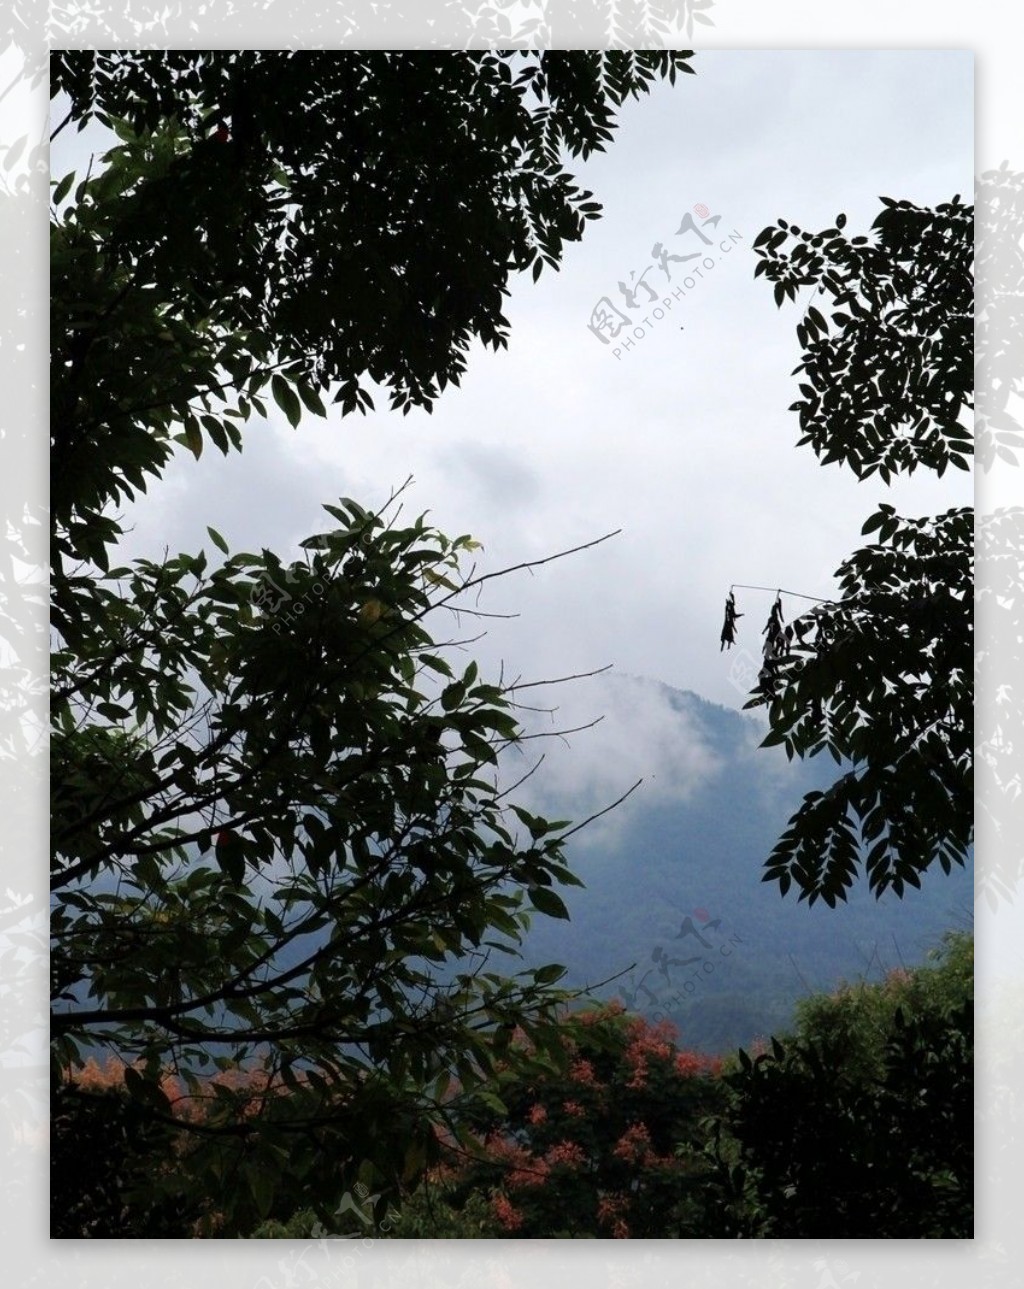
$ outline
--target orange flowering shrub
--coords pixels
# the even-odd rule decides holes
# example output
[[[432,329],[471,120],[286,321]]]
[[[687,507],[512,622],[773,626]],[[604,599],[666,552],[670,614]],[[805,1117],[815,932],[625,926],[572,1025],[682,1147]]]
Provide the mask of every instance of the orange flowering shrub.
[[[526,1083],[507,1077],[495,1089],[509,1112],[477,1108],[472,1123],[483,1150],[480,1158],[459,1157],[449,1169],[443,1186],[431,1203],[446,1203],[454,1221],[481,1194],[488,1196],[490,1223],[480,1234],[508,1238],[644,1238],[700,1236],[695,1184],[707,1168],[699,1122],[721,1105],[720,1061],[677,1048],[675,1031],[669,1023],[650,1024],[615,1004],[567,1016],[562,1044],[566,1059],[561,1071]]]
[[[246,1164],[251,1128],[289,1088],[261,1064],[249,1069],[230,1067],[206,1077],[165,1070],[156,1084],[165,1102],[138,1099],[127,1082],[139,1068],[108,1054],[102,1061],[90,1056],[55,1088],[51,1100],[51,1237],[56,1238],[192,1237],[217,1235],[226,1224],[209,1187],[200,1180],[213,1155],[219,1154],[225,1165]]]

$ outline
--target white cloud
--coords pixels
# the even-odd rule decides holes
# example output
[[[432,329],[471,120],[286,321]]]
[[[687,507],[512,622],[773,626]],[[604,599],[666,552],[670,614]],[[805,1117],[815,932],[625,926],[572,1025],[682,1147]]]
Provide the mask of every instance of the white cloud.
[[[431,416],[418,413],[303,422],[298,431],[249,427],[243,457],[220,463],[209,450],[198,467],[185,455],[140,504],[130,550],[203,542],[210,522],[235,546],[288,548],[321,523],[320,503],[345,494],[377,506],[411,473],[416,481],[404,504],[452,535],[469,532],[484,543],[481,570],[544,556],[622,527],[615,542],[489,588],[482,608],[522,614],[516,621],[491,623],[487,639],[473,647],[483,666],[538,678],[610,664],[739,707],[718,642],[722,602],[731,582],[758,583],[825,596],[837,565],[859,544],[860,526],[882,498],[911,513],[932,513],[972,501],[969,478],[911,479],[887,491],[835,467],[821,468],[808,448],[795,449],[795,307],[776,309],[769,289],[754,277],[750,243],[761,227],[781,216],[819,228],[845,210],[853,227],[870,225],[882,194],[935,203],[972,188],[971,56],[952,50],[719,50],[699,54],[696,74],[626,106],[610,151],[577,168],[580,180],[605,204],[605,214],[566,255],[561,272],[515,280],[506,310],[513,328],[508,352],[473,350],[462,388],[446,390]],[[682,214],[701,201],[744,239],[618,361],[586,328],[593,303],[649,261],[653,242],[671,243]],[[762,606],[755,593],[745,593],[749,609],[747,646],[756,653]]]
[[[523,754],[506,759],[504,770],[509,782],[544,753],[543,769],[525,783],[514,799],[549,817],[563,817],[568,808],[575,822],[610,805],[640,779],[643,783],[626,803],[588,827],[587,841],[607,843],[614,839],[634,809],[642,809],[660,801],[686,801],[721,772],[724,763],[709,746],[699,720],[691,712],[674,706],[666,689],[634,677],[614,675],[585,679],[548,689],[531,690],[521,696],[524,703],[549,706],[549,713],[523,713],[524,724],[530,732],[552,736],[523,744]],[[598,720],[599,724],[559,738],[558,731],[576,729]]]

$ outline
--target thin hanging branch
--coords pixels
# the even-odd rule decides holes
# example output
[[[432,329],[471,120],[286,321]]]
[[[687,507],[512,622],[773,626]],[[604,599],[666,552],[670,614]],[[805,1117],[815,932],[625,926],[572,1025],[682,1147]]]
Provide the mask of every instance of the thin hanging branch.
[[[749,589],[767,591],[778,595],[787,595],[818,603],[832,603],[826,598],[810,596],[802,593],[793,592],[782,588],[745,584],[734,584],[730,586],[730,598],[734,589]]]

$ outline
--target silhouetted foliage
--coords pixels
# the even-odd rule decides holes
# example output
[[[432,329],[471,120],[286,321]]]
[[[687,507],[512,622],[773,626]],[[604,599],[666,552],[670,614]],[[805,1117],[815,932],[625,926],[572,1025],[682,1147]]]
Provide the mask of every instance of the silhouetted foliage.
[[[971,1238],[973,1231],[973,1008],[970,940],[951,939],[943,966],[894,975],[885,984],[848,989],[808,1004],[796,1033],[753,1058],[741,1051],[738,1070],[723,1076],[732,1093],[728,1110],[718,1121],[714,1152],[719,1162],[717,1187],[709,1189],[709,1235],[745,1238]]]
[[[841,598],[822,602],[783,629],[778,598],[766,628],[765,663],[747,707],[765,706],[771,730],[765,745],[782,744],[791,758],[828,752],[845,771],[827,791],[808,793],[768,860],[765,880],[777,882],[783,895],[794,883],[802,899],[836,904],[862,872],[876,895],[920,885],[921,875],[937,862],[945,871],[966,861],[973,834],[972,745],[973,510],[964,507],[933,518],[904,519],[883,503],[862,527],[877,540],[852,555],[838,571]],[[831,312],[830,319],[810,304],[796,330],[804,352],[797,371],[807,377],[797,404],[802,436],[823,462],[845,464],[862,480],[876,473],[883,482],[923,466],[941,476],[949,465],[969,469],[972,431],[964,422],[973,407],[973,209],[954,200],[929,210],[886,198],[869,237],[844,235],[845,216],[834,227],[813,235],[781,220],[754,239],[760,258],[755,270],[773,284],[778,305],[809,286]]]
[[[52,499],[60,558],[99,559],[118,529],[102,506],[132,497],[167,462],[175,436],[198,456],[207,438],[224,452],[240,445],[241,425],[269,393],[294,424],[304,409],[323,415],[322,393],[348,412],[373,406],[367,381],[388,389],[394,408],[429,407],[448,384],[459,384],[473,339],[497,349],[508,344],[504,302],[513,273],[557,267],[567,244],[578,240],[601,206],[573,183],[563,159],[598,152],[612,138],[616,109],[659,79],[690,71],[687,51],[322,51],[64,50],[52,55],[51,91],[70,100],[68,123],[82,127],[92,119],[116,129],[121,141],[97,176],[66,176],[55,186],[52,234]]]
[[[171,1161],[166,1134],[141,1104],[113,1088],[88,1090],[68,1081],[56,1085],[51,1098],[50,1143],[50,1235],[51,1239],[112,1238],[188,1238],[200,1209],[185,1196],[162,1197],[149,1185],[152,1198],[138,1203],[135,1189]]]
[[[365,381],[385,386],[395,408],[426,407],[461,376],[471,341],[502,347],[509,327],[501,311],[512,273],[554,267],[600,206],[573,184],[562,160],[603,148],[621,103],[687,68],[687,52],[57,51],[50,88],[67,114],[56,130],[97,120],[117,137],[100,164],[53,181],[51,224],[53,761],[52,897],[53,1033],[58,1085],[97,1048],[120,1055],[133,1108],[190,1139],[187,1176],[194,1193],[218,1194],[222,1230],[233,1231],[301,1201],[328,1205],[351,1184],[407,1185],[434,1157],[442,1088],[454,1072],[468,1100],[490,1074],[507,1026],[530,1018],[542,1049],[559,991],[560,966],[510,976],[485,968],[500,951],[514,952],[532,914],[567,916],[554,887],[576,881],[563,862],[566,826],[515,807],[494,780],[498,751],[521,738],[509,691],[461,665],[457,674],[424,623],[488,577],[473,571],[475,543],[344,499],[326,507],[335,525],[302,543],[302,559],[236,553],[210,528],[219,566],[200,551],[111,569],[111,549],[123,534],[115,508],[145,492],[179,443],[198,458],[208,440],[224,453],[242,447],[244,425],[273,401],[288,420],[372,406]],[[258,1098],[221,1084],[199,1127],[189,1111],[210,1068],[231,1068],[258,1052],[274,1094]],[[155,1213],[183,1182],[156,1169],[149,1179]],[[169,1071],[185,1080],[180,1098],[167,1095]],[[89,1124],[105,1111],[71,1098]]]

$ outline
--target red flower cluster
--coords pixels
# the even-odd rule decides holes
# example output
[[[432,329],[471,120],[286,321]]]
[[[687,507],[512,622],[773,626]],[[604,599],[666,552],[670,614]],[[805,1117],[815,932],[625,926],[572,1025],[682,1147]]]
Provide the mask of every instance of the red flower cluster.
[[[624,1215],[628,1213],[629,1205],[628,1200],[622,1196],[605,1195],[599,1200],[597,1208],[597,1216],[598,1224],[604,1226],[610,1225],[612,1238],[619,1239],[630,1239],[630,1231]]]
[[[581,1166],[586,1160],[586,1155],[581,1146],[577,1143],[569,1141],[562,1141],[549,1149],[544,1158],[544,1162],[550,1167],[564,1165],[572,1168]]]
[[[619,1239],[647,1237],[663,1218],[668,1222],[694,1163],[687,1155],[686,1120],[709,1101],[700,1084],[683,1090],[683,1083],[718,1071],[720,1061],[675,1047],[676,1028],[668,1021],[653,1024],[624,1012],[622,1005],[611,1005],[573,1016],[562,1037],[564,1061],[557,1072],[523,1081],[505,1101],[510,1107],[508,1118],[495,1124],[482,1142],[484,1157],[477,1166],[462,1167],[463,1182],[477,1180],[491,1194],[492,1233],[527,1238],[559,1228]],[[605,1032],[587,1034],[579,1025]]]
[[[688,1077],[706,1075],[717,1076],[721,1071],[723,1060],[719,1057],[709,1057],[699,1053],[681,1051],[676,1053],[674,1060],[675,1069],[678,1074]]]
[[[198,1087],[188,1090],[182,1077],[166,1070],[160,1076],[159,1087],[167,1098],[173,1114],[182,1121],[201,1122],[216,1099],[215,1086],[229,1088],[239,1093],[242,1104],[242,1115],[250,1118],[260,1113],[266,1100],[271,1096],[285,1093],[287,1089],[283,1081],[274,1079],[265,1068],[247,1070],[233,1068],[199,1080]],[[71,1072],[70,1079],[75,1086],[90,1092],[124,1089],[126,1063],[109,1054],[102,1066],[91,1056],[82,1067]]]
[[[497,1134],[493,1134],[486,1139],[484,1144],[490,1159],[502,1165],[507,1169],[506,1182],[510,1188],[520,1188],[540,1185],[546,1181],[549,1169],[545,1161],[536,1159],[526,1148],[507,1137]]]
[[[505,1195],[498,1193],[491,1199],[491,1207],[498,1222],[508,1231],[515,1231],[523,1225],[523,1216],[511,1203]]]
[[[651,1140],[648,1128],[643,1123],[632,1123],[613,1148],[614,1155],[631,1163],[641,1163],[646,1161],[651,1152]]]
[[[599,1200],[597,1211],[598,1219],[602,1222],[609,1222],[622,1213],[628,1206],[628,1201],[622,1196],[603,1195]]]
[[[609,1018],[622,1014],[626,1010],[624,1005],[620,1000],[614,999],[606,1003],[601,1008],[585,1012],[577,1013],[573,1016],[575,1020],[588,1027],[607,1022]]]
[[[570,1068],[570,1077],[573,1081],[586,1086],[597,1086],[597,1079],[592,1064],[587,1059],[577,1059]]]
[[[649,1080],[649,1061],[667,1062],[672,1058],[675,1029],[669,1021],[662,1021],[651,1027],[640,1018],[634,1018],[630,1023],[631,1041],[625,1052],[625,1060],[633,1072],[626,1086],[635,1090],[644,1088]]]

